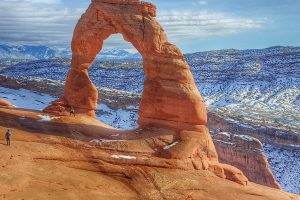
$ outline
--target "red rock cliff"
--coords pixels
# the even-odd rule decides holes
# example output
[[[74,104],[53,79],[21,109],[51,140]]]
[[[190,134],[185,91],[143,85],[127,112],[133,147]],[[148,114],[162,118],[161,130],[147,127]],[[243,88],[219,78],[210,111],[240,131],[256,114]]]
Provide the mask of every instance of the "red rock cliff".
[[[281,188],[279,184],[275,179],[269,167],[269,164],[267,159],[263,152],[263,148],[261,142],[257,139],[249,136],[243,135],[236,135],[229,133],[222,132],[213,137],[217,152],[219,156],[220,161],[237,167],[243,171],[250,181],[260,184],[279,189]]]

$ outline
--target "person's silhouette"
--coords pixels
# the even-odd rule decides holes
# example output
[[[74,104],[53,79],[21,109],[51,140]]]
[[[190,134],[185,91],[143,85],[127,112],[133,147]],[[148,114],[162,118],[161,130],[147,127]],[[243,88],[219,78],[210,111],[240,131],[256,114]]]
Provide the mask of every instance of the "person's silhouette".
[[[8,129],[5,135],[6,139],[7,146],[10,146],[11,136],[12,134],[10,130]]]
[[[70,112],[70,116],[74,115],[73,116],[75,117],[75,110],[73,106],[72,105]]]

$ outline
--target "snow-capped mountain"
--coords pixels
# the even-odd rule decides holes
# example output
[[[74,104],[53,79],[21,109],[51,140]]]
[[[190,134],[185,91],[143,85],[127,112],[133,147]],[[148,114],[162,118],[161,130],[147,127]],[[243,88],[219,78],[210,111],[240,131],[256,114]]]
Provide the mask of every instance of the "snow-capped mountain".
[[[39,46],[23,45],[19,46],[0,44],[0,59],[18,59],[37,60],[55,58],[71,58],[72,54],[71,49],[69,48],[64,48],[56,49],[45,46]],[[100,60],[105,60],[105,61],[114,59],[115,60],[141,60],[141,58],[140,54],[136,53],[131,53],[125,50],[119,49],[104,49],[98,54],[97,59]]]
[[[9,59],[7,58],[14,59],[36,59],[34,60],[41,59],[46,59],[50,58],[55,57],[56,51],[48,47],[44,46],[32,46],[28,45],[20,46],[4,45],[0,45],[0,59]]]
[[[120,60],[141,60],[141,57],[139,53],[131,53],[125,50],[121,49],[102,49],[98,56],[97,57],[98,60],[115,60],[113,59]]]

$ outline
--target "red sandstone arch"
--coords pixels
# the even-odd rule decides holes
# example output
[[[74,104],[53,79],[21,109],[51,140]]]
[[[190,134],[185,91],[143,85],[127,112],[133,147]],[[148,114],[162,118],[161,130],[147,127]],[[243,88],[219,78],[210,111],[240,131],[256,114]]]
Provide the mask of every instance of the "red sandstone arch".
[[[248,181],[241,171],[231,166],[223,165],[218,162],[218,156],[210,135],[205,125],[207,121],[207,116],[206,109],[201,96],[196,86],[189,67],[182,54],[177,47],[169,43],[163,29],[155,19],[156,9],[154,5],[136,0],[93,0],[89,8],[79,21],[75,29],[72,44],[72,50],[73,54],[72,58],[71,69],[68,75],[65,87],[64,96],[61,100],[53,102],[53,105],[49,107],[44,111],[48,112],[57,111],[60,105],[74,106],[77,110],[91,115],[97,107],[98,95],[96,88],[91,81],[88,75],[88,69],[98,53],[102,49],[103,41],[113,34],[119,33],[122,34],[125,40],[132,43],[141,54],[143,58],[143,65],[146,76],[139,114],[139,126],[143,128],[145,126],[155,126],[175,129],[177,130],[172,132],[176,146],[169,149],[161,149],[160,147],[156,149],[155,155],[166,158],[178,160],[183,159],[191,161],[193,167],[198,170],[209,170],[220,177],[235,181],[241,184],[247,184]]]
[[[102,49],[103,41],[113,34],[120,33],[126,41],[131,42],[135,48],[139,51],[143,58],[143,66],[146,76],[139,114],[139,125],[157,124],[175,128],[182,127],[194,127],[205,125],[207,120],[207,113],[201,96],[196,86],[189,67],[182,54],[176,46],[169,43],[167,37],[159,23],[155,20],[156,12],[156,7],[152,4],[131,0],[132,1],[116,0],[93,0],[85,14],[83,14],[75,29],[72,42],[72,50],[73,54],[72,58],[71,69],[68,75],[64,93],[64,99],[68,105],[89,111],[97,109],[98,92],[89,78],[88,73],[88,69],[98,53]]]

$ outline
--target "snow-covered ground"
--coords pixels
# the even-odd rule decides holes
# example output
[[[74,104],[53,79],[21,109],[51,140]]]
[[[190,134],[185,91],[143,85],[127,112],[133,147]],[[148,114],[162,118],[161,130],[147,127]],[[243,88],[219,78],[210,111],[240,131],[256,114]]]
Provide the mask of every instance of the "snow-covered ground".
[[[283,148],[273,146],[268,144],[264,144],[264,151],[266,154],[268,158],[270,165],[271,169],[277,180],[278,180],[282,187],[285,191],[300,194],[300,150],[282,149]]]
[[[39,122],[50,122],[55,119],[59,119],[61,117],[52,117],[48,115],[38,115],[40,118]]]
[[[228,91],[223,93],[221,92],[214,91],[212,95],[203,97],[208,108],[225,116],[235,119],[241,123],[248,124],[265,126],[282,129],[283,130],[291,130],[295,132],[300,132],[300,108],[297,104],[300,93],[300,87],[292,86],[276,86],[263,89],[259,88],[254,85],[233,85],[228,87]],[[206,88],[212,88],[210,85]],[[204,87],[201,91],[205,91]]]
[[[108,107],[107,105],[103,104],[99,104],[98,107],[97,115],[97,119],[100,120],[105,123],[119,129],[128,130],[132,129],[137,128],[137,116],[138,108],[131,106],[125,109],[122,109],[114,110]]]
[[[11,89],[0,87],[0,98],[7,100],[17,107],[22,108],[30,109],[41,110],[47,107],[50,103],[51,102],[56,99],[56,98],[46,94],[36,93],[29,90],[23,89],[15,90],[17,89]]]
[[[264,146],[264,150],[269,160],[271,168],[278,181],[279,181],[285,191],[296,193],[300,194],[300,150],[284,149],[272,145],[266,144]],[[11,102],[18,107],[30,109],[41,110],[51,103],[50,102],[56,99],[55,97],[43,94],[39,94],[31,91],[22,89],[18,90],[0,87],[0,98],[3,98]],[[138,108],[134,107],[130,107],[123,109],[114,110],[103,104],[102,103],[99,107],[97,114],[97,118],[102,121],[114,127],[127,130],[137,127],[137,114]],[[129,157],[121,155],[114,155],[113,158],[118,159],[136,159],[133,157]],[[106,140],[99,140],[90,141],[93,142],[111,142]],[[166,148],[170,148],[176,145],[176,142],[172,144],[165,147]],[[51,118],[45,117],[41,117],[41,119],[49,120]]]

